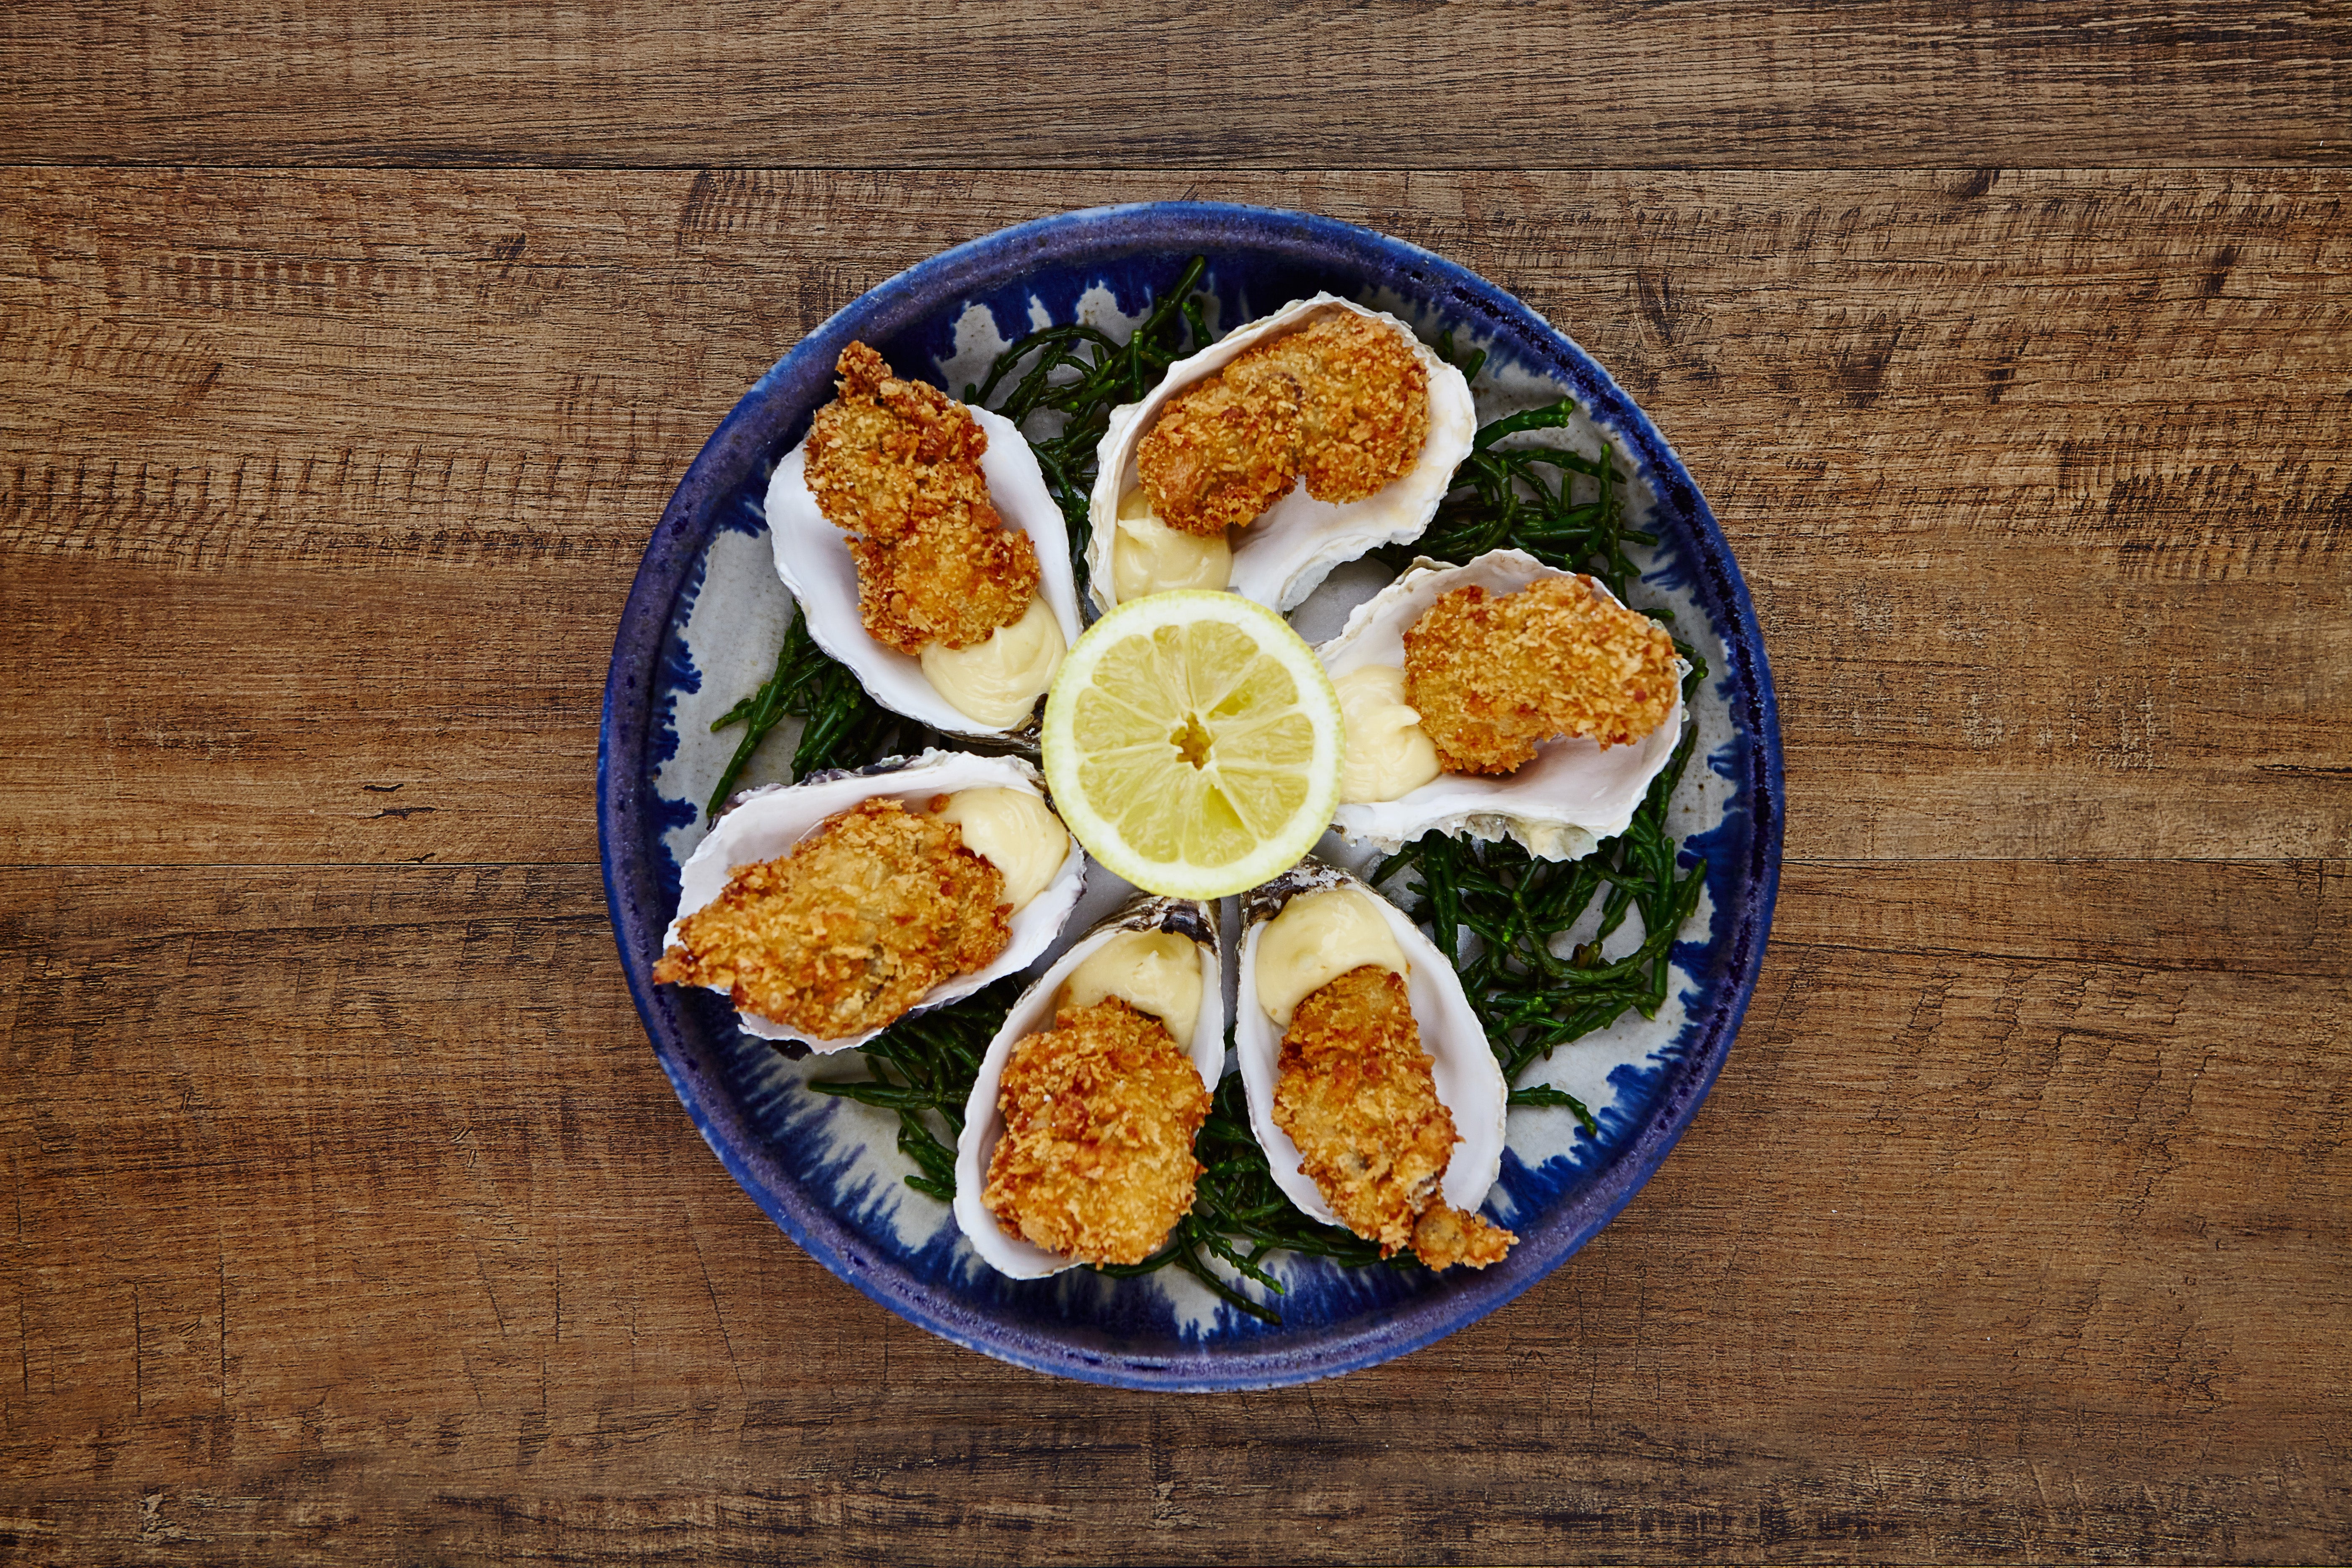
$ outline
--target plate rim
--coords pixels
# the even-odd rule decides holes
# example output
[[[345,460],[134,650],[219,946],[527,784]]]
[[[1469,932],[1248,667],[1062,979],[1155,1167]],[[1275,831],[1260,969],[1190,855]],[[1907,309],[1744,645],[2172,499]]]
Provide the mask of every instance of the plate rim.
[[[861,294],[799,340],[739,398],[686,469],[644,550],[616,629],[601,712],[596,780],[599,852],[608,918],[635,1007],[674,1092],[731,1178],[799,1247],[871,1300],[943,1340],[1026,1369],[1111,1386],[1204,1393],[1282,1386],[1356,1371],[1420,1349],[1499,1309],[1554,1272],[1620,1214],[1672,1152],[1714,1085],[1757,986],[1777,894],[1785,814],[1781,741],[1769,663],[1748,590],[1710,506],[1671,443],[1602,364],[1533,308],[1465,267],[1413,243],[1319,215],[1234,203],[1172,201],[1075,209],[1001,228],[927,257]],[[631,943],[632,928],[662,931],[668,912],[641,910],[624,851],[641,837],[650,788],[643,768],[659,665],[677,596],[708,541],[702,510],[732,493],[718,478],[763,456],[781,422],[763,416],[779,386],[813,358],[830,365],[855,323],[862,333],[982,270],[1013,258],[1030,269],[1081,259],[1088,252],[1215,247],[1264,250],[1274,237],[1312,252],[1353,252],[1374,271],[1409,262],[1453,295],[1516,327],[1591,375],[1611,408],[1593,407],[1651,458],[1654,481],[1685,487],[1695,557],[1685,563],[1732,613],[1732,626],[1716,626],[1731,668],[1734,723],[1748,739],[1748,773],[1734,785],[1750,813],[1749,864],[1722,944],[1722,996],[1640,1126],[1587,1181],[1567,1232],[1545,1237],[1518,1268],[1490,1270],[1418,1299],[1391,1322],[1341,1328],[1284,1345],[1149,1353],[1085,1348],[1046,1331],[1007,1340],[1005,1328],[927,1280],[897,1277],[893,1261],[875,1258],[829,1213],[805,1215],[741,1145],[759,1139],[728,1093],[674,1038],[678,1009],[651,984],[652,958]]]

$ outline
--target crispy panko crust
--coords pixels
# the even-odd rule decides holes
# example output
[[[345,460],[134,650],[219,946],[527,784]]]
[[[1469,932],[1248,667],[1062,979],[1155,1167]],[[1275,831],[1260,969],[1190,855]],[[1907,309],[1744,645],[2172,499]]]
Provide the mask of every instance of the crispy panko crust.
[[[1516,593],[1493,597],[1475,584],[1438,598],[1403,635],[1406,696],[1447,771],[1507,774],[1534,757],[1538,744],[1561,735],[1594,739],[1604,747],[1634,742],[1654,731],[1671,710],[1677,686],[1672,637],[1654,620],[1604,598],[1589,577],[1546,577]]]
[[[1182,531],[1208,535],[1247,524],[1305,478],[1310,495],[1337,504],[1366,499],[1409,472],[1419,458],[1429,430],[1428,376],[1410,342],[1392,325],[1335,310],[1300,329],[1246,350],[1218,374],[1171,397],[1136,449],[1139,477],[1159,520]]]
[[[1430,415],[1427,372],[1410,342],[1392,325],[1335,310],[1251,353],[1296,378],[1303,393],[1300,470],[1312,497],[1339,504],[1366,499],[1412,470],[1427,440]]]
[[[1412,1246],[1416,1256],[1430,1268],[1439,1270],[1458,1265],[1481,1269],[1502,1259],[1517,1238],[1513,1232],[1496,1226],[1478,1214],[1458,1210],[1439,1200],[1422,1212],[1414,1225]]]
[[[1160,521],[1183,532],[1210,537],[1245,524],[1294,488],[1300,471],[1301,391],[1297,381],[1287,374],[1248,374],[1238,361],[1219,375],[1196,384],[1172,397],[1136,448],[1139,479]]]
[[[1349,1230],[1381,1246],[1384,1257],[1408,1245],[1433,1269],[1460,1263],[1481,1268],[1501,1258],[1517,1237],[1477,1216],[1448,1208],[1439,1188],[1457,1137],[1451,1114],[1436,1096],[1432,1059],[1422,1047],[1404,979],[1389,970],[1367,964],[1340,975],[1299,1002],[1281,1047],[1272,1119],[1300,1150],[1302,1167]]]
[[[1003,528],[992,507],[982,500],[965,517],[941,513],[916,523],[891,544],[852,537],[849,545],[859,576],[861,616],[869,637],[898,651],[914,657],[933,641],[958,649],[986,640],[995,630],[1019,620],[1035,594],[1040,574],[1033,541],[1025,534]]]
[[[859,342],[845,347],[836,363],[839,397],[815,413],[807,447],[805,479],[825,518],[840,530],[887,542],[894,540],[919,519],[951,508],[986,502],[989,497],[978,466],[988,439],[968,410],[929,384],[897,378],[877,351]]]
[[[658,983],[729,987],[734,1005],[819,1039],[841,1038],[887,1026],[945,981],[984,967],[1001,954],[1010,937],[1003,873],[966,847],[956,825],[908,813],[897,800],[873,798],[829,818],[783,857],[739,868],[719,897],[688,917],[653,973]]]
[[[973,645],[1022,617],[1036,590],[1039,574],[1034,547],[1027,534],[1007,529],[992,505],[980,465],[988,437],[966,408],[927,384],[897,378],[874,348],[853,342],[837,360],[839,397],[815,414],[807,449],[806,481],[826,520],[849,535],[859,577],[861,615],[869,636],[900,652],[914,655],[934,641],[957,649]]]
[[[1114,997],[1095,1005],[1063,1009],[1051,1030],[1029,1036],[1013,1047],[1002,1078],[998,1105],[1006,1125],[991,1162],[982,1202],[1006,1226],[1047,1251],[1089,1263],[1132,1264],[1151,1256],[1192,1205],[1201,1166],[1192,1154],[1194,1140],[1209,1111],[1210,1097],[1194,1067],[1159,1020]]]

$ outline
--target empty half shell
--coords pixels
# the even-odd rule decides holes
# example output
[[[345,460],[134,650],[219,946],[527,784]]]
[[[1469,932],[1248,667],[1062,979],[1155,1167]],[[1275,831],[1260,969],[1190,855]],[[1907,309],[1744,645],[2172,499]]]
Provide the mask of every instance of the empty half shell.
[[[1224,1032],[1216,907],[1198,900],[1140,895],[1072,945],[1016,1002],[987,1048],[966,1107],[964,1125],[958,1140],[954,1215],[979,1257],[1001,1272],[1016,1279],[1041,1278],[1078,1265],[1076,1261],[1041,1247],[1006,1228],[983,1202],[990,1164],[1005,1127],[998,1100],[1004,1068],[1014,1047],[1029,1036],[1052,1026],[1058,996],[1075,972],[1108,945],[1130,932],[1166,933],[1190,941],[1197,950],[1202,984],[1199,1008],[1183,1048],[1213,1093],[1223,1066]]]
[[[1514,838],[1541,859],[1575,859],[1591,852],[1600,841],[1624,831],[1655,776],[1671,761],[1686,717],[1678,685],[1668,715],[1653,732],[1633,744],[1605,748],[1591,740],[1567,738],[1545,742],[1533,761],[1505,775],[1444,773],[1391,801],[1340,804],[1332,826],[1346,840],[1391,852],[1433,830],[1483,840]],[[1473,584],[1497,596],[1517,591],[1545,576],[1570,576],[1522,552],[1496,550],[1458,567],[1423,559],[1351,614],[1339,635],[1316,650],[1334,680],[1364,665],[1403,667],[1403,635],[1440,595]],[[1689,666],[1677,660],[1677,681]]]
[[[1297,1148],[1273,1119],[1274,1098],[1285,1027],[1260,1006],[1257,973],[1262,942],[1268,925],[1295,898],[1337,889],[1350,889],[1370,897],[1408,963],[1407,988],[1422,1047],[1432,1058],[1436,1096],[1451,1114],[1458,1138],[1439,1187],[1445,1203],[1466,1213],[1477,1211],[1500,1172],[1508,1092],[1498,1064],[1452,964],[1410,919],[1369,886],[1343,869],[1309,858],[1295,868],[1243,895],[1243,931],[1234,1039],[1249,1105],[1252,1130],[1265,1152],[1276,1184],[1303,1213],[1326,1224],[1340,1223],[1311,1177],[1303,1171]]]
[[[679,910],[664,934],[664,948],[676,944],[683,920],[719,896],[738,868],[782,857],[827,818],[874,797],[892,797],[917,810],[933,797],[970,789],[1007,788],[1044,799],[1040,775],[1020,757],[974,755],[934,750],[910,759],[891,759],[865,769],[815,774],[796,784],[770,786],[739,795],[693,852],[682,870]],[[1017,973],[1040,957],[1055,939],[1083,891],[1085,856],[1078,842],[1064,831],[1066,852],[1041,890],[1010,918],[1010,941],[997,958],[984,968],[937,985],[912,1012],[959,1000],[1003,975]],[[766,1039],[800,1040],[822,1054],[863,1044],[880,1030],[827,1040],[814,1037],[758,1015],[738,1010],[739,1024],[745,1032]]]
[[[1139,486],[1136,448],[1169,400],[1182,389],[1218,374],[1250,347],[1305,326],[1318,315],[1343,310],[1391,324],[1403,336],[1428,374],[1429,429],[1420,456],[1411,471],[1365,500],[1339,504],[1315,500],[1301,483],[1234,535],[1229,588],[1284,613],[1304,601],[1332,569],[1381,545],[1411,541],[1425,531],[1475,436],[1476,415],[1469,387],[1462,373],[1419,342],[1406,322],[1328,293],[1318,293],[1243,326],[1211,346],[1174,363],[1145,399],[1114,409],[1098,448],[1098,475],[1089,500],[1089,594],[1100,612],[1112,607],[1116,594],[1113,555],[1120,500]]]

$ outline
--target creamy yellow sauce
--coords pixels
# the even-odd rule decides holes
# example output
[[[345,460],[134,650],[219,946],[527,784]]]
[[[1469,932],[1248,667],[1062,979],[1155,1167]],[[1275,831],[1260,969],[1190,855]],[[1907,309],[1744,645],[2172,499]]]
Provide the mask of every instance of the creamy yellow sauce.
[[[1020,620],[996,630],[988,639],[960,650],[934,643],[924,647],[919,659],[926,679],[960,712],[989,727],[1007,728],[1026,719],[1050,686],[1067,648],[1059,622],[1041,596],[1034,596]]]
[[[1260,934],[1255,955],[1255,985],[1257,1004],[1277,1026],[1287,1030],[1298,1002],[1340,975],[1365,965],[1383,967],[1405,977],[1411,972],[1402,952],[1372,896],[1353,888],[1337,888],[1294,898]]]
[[[1339,798],[1342,803],[1374,803],[1396,799],[1437,777],[1442,769],[1433,742],[1419,723],[1419,713],[1405,702],[1405,671],[1396,667],[1369,665],[1351,669],[1333,679],[1342,710],[1345,739]]]
[[[1118,602],[1125,603],[1151,594],[1178,589],[1225,589],[1231,575],[1232,551],[1224,534],[1203,537],[1181,531],[1157,520],[1147,495],[1139,488],[1128,493],[1118,507],[1112,549],[1113,585]]]
[[[1056,999],[1056,1008],[1096,1005],[1107,997],[1117,997],[1139,1010],[1161,1019],[1180,1047],[1188,1049],[1198,1021],[1204,990],[1198,947],[1192,940],[1171,932],[1128,931],[1108,941],[1072,970]]]
[[[1070,850],[1069,838],[1064,826],[1038,795],[1012,788],[991,787],[965,790],[950,795],[936,816],[959,826],[966,847],[995,866],[1004,878],[1006,900],[1017,913],[1052,881]]]

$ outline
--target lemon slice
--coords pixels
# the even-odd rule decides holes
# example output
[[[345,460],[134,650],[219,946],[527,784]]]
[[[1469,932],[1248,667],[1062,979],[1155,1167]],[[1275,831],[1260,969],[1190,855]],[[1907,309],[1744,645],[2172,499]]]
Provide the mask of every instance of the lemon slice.
[[[1308,646],[1276,613],[1231,593],[1172,590],[1119,605],[1088,629],[1067,656],[1049,691],[1043,725],[1043,761],[1056,809],[1087,848],[1113,873],[1154,894],[1207,899],[1240,892],[1293,866],[1328,826],[1337,803],[1342,747],[1342,715],[1332,685]]]

